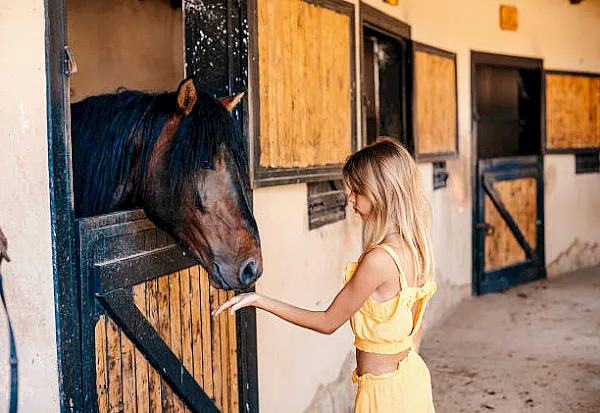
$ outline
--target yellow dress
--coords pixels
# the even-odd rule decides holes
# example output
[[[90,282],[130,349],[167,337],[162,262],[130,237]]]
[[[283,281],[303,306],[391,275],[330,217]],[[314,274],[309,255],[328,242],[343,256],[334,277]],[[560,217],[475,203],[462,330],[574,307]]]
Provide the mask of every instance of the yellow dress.
[[[409,287],[397,255],[393,249],[383,243],[374,247],[383,249],[389,253],[398,267],[401,287],[401,291],[396,297],[384,302],[377,302],[370,298],[362,306],[350,319],[352,329],[355,335],[355,347],[361,351],[382,354],[394,354],[410,349],[408,355],[399,363],[396,371],[376,376],[368,373],[360,376],[355,371],[352,378],[358,385],[354,413],[434,413],[429,370],[422,359],[413,349],[413,335],[420,327],[427,300],[436,292],[436,285],[432,278],[428,279],[422,287]],[[344,272],[344,283],[349,282],[359,264],[354,262],[347,265]],[[416,304],[416,313],[414,319],[412,309]]]

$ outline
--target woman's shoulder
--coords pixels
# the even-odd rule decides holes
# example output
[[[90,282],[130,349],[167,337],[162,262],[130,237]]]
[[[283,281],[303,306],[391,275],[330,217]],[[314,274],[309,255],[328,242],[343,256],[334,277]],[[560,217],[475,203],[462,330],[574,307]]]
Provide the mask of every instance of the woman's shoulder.
[[[369,272],[375,272],[392,277],[397,277],[398,272],[398,268],[396,264],[396,257],[392,256],[387,248],[381,246],[377,246],[365,252],[360,261],[359,266],[362,270],[366,270]],[[398,253],[392,249],[397,255]]]

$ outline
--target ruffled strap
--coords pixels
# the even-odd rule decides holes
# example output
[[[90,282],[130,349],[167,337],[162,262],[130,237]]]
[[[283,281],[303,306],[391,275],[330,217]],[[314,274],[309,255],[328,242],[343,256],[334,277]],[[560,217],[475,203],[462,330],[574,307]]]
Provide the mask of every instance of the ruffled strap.
[[[428,299],[432,297],[435,293],[437,290],[437,285],[435,281],[431,278],[429,278],[424,284],[424,285],[417,290],[416,295],[416,300],[424,299]]]
[[[413,328],[410,335],[412,337],[414,333],[418,331],[421,325],[424,313],[428,300],[433,296],[437,289],[437,285],[433,279],[434,278],[429,278],[422,287],[417,290],[415,294],[415,301],[413,301],[417,303],[417,309],[416,316],[413,322]]]

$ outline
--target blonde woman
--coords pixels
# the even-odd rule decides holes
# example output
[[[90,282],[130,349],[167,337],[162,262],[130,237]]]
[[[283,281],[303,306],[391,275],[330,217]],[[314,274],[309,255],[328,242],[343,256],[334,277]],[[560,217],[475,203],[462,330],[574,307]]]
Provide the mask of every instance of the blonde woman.
[[[254,306],[269,312],[293,324],[326,334],[331,334],[349,320],[355,336],[357,367],[352,379],[359,384],[355,402],[355,412],[400,413],[434,413],[429,370],[417,352],[422,319],[427,301],[435,292],[436,286],[432,276],[434,266],[429,228],[429,207],[420,189],[416,164],[405,148],[391,138],[380,138],[377,142],[362,149],[348,158],[343,170],[345,180],[350,190],[349,200],[355,211],[365,223],[364,230],[366,248],[358,262],[348,264],[344,272],[345,285],[325,311],[310,311],[255,293],[237,295],[215,310],[215,316],[228,308],[232,313],[243,307]]]

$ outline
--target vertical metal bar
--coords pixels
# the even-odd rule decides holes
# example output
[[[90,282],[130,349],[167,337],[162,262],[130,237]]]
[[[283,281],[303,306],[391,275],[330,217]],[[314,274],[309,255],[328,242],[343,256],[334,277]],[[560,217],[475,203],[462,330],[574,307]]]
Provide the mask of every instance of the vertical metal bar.
[[[47,114],[51,222],[54,280],[55,289],[59,382],[61,408],[63,412],[83,412],[80,323],[79,310],[79,286],[76,267],[77,261],[75,239],[72,183],[71,178],[69,96],[69,84],[66,72],[64,49],[67,42],[66,9],[64,0],[45,0],[46,44]]]

